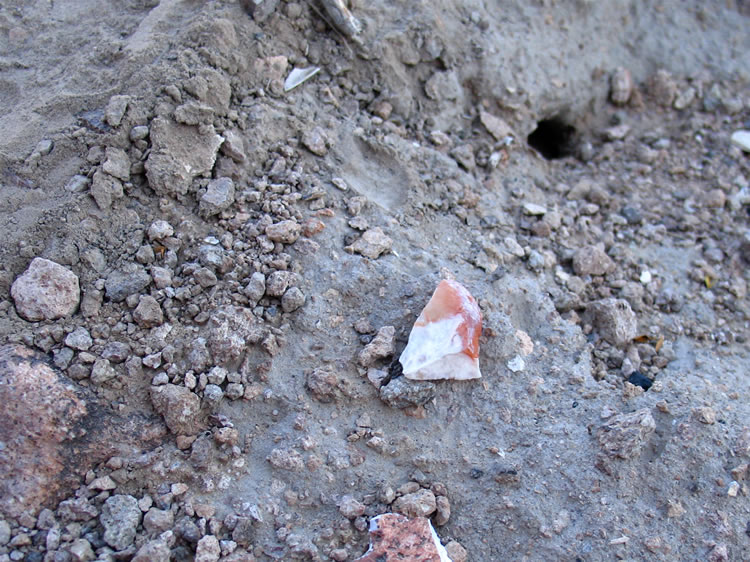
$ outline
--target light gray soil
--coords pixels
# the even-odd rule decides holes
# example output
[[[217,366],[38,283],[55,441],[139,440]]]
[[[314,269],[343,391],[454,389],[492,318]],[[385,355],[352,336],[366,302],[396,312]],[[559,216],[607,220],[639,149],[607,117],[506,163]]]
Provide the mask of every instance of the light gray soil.
[[[167,0],[6,2],[0,10],[0,343],[28,348],[87,404],[86,414],[59,443],[42,439],[50,404],[32,392],[8,390],[14,369],[0,356],[0,397],[19,401],[29,413],[24,430],[2,418],[1,456],[0,560],[143,560],[354,560],[368,549],[368,518],[392,510],[410,480],[450,500],[450,519],[435,529],[444,543],[459,542],[471,560],[750,560],[750,372],[748,368],[750,155],[729,142],[732,132],[750,127],[750,10],[746,2],[549,0],[534,2],[349,2],[364,30],[352,39],[332,27],[318,2],[281,2],[264,21],[255,21],[238,3]],[[391,385],[403,384],[396,363],[414,321],[441,278],[454,277],[470,290],[482,308],[481,379],[401,389],[390,403],[367,377],[388,371]],[[78,275],[83,300],[74,315],[51,321],[27,322],[10,292],[35,256],[59,263]],[[569,130],[565,157],[548,160],[526,140],[545,119]],[[359,355],[385,325],[394,327],[393,350],[364,366]],[[43,443],[65,462],[38,460],[40,479],[29,492],[29,443]],[[610,79],[626,68],[635,87],[626,104],[613,104]],[[290,70],[318,65],[320,73],[287,93],[282,85]],[[108,517],[114,505],[133,507],[118,495],[138,499],[131,530],[125,516]],[[86,350],[65,337],[82,326],[93,340]],[[367,230],[384,246],[352,250]],[[634,371],[653,384],[647,391],[626,381]],[[346,495],[363,504],[363,514],[349,513]],[[174,233],[155,234],[155,221],[168,221]],[[217,178],[232,178],[233,192],[220,192]]]

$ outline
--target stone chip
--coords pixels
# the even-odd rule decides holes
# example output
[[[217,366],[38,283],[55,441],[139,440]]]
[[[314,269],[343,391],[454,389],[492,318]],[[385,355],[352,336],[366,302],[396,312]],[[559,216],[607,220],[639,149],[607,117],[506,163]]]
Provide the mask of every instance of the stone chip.
[[[394,346],[395,328],[392,326],[385,326],[379,329],[375,337],[365,347],[360,353],[358,359],[359,364],[365,367],[369,367],[376,361],[394,354]]]
[[[375,227],[366,231],[361,237],[356,240],[349,246],[345,247],[346,251],[352,253],[358,253],[371,259],[376,259],[381,255],[391,250],[393,242],[383,231],[380,227]]]
[[[436,497],[431,490],[421,489],[413,493],[407,494],[396,499],[392,507],[394,512],[401,513],[409,518],[424,517],[428,517],[437,510]]]
[[[292,244],[299,238],[302,228],[300,224],[293,220],[285,220],[278,223],[270,225],[264,230],[269,239],[275,242],[281,242],[287,244]]]
[[[598,437],[599,442],[604,452],[613,457],[624,459],[633,458],[638,456],[656,427],[655,421],[649,410],[645,408],[632,413],[624,413],[611,417],[600,429]]]

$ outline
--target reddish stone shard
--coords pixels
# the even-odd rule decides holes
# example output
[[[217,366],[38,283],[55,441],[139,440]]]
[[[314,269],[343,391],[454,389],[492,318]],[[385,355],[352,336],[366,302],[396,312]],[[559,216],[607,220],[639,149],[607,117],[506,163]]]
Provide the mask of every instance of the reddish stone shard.
[[[427,518],[421,517],[410,519],[402,515],[390,513],[377,516],[370,521],[370,546],[367,552],[354,562],[378,562],[387,561],[412,562],[452,562]]]
[[[403,368],[403,372],[406,377],[413,380],[455,379],[460,380],[481,378],[478,359],[482,320],[481,313],[476,301],[466,288],[456,281],[442,280],[417,320],[410,334],[408,343],[399,360]]]

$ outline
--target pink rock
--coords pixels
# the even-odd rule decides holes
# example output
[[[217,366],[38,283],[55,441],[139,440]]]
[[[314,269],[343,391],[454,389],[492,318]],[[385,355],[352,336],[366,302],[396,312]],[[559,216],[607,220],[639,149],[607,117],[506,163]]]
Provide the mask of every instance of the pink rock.
[[[479,339],[482,327],[482,317],[477,302],[467,289],[456,281],[444,280],[439,285],[417,320],[410,334],[408,343],[399,360],[406,378],[416,380],[454,379],[461,380],[481,378],[478,359],[479,351]]]
[[[389,513],[378,516],[370,520],[370,549],[355,562],[372,562],[396,560],[400,562],[452,562],[427,518],[422,517],[410,519],[402,515]]]
[[[3,414],[0,418],[0,434],[5,445],[4,453],[0,457],[0,511],[16,518],[23,513],[33,511],[56,495],[61,485],[59,476],[67,464],[62,444],[70,439],[79,421],[88,414],[86,404],[77,394],[73,384],[44,362],[41,357],[32,350],[19,345],[0,346],[0,399],[3,404]]]
[[[67,316],[75,312],[80,300],[80,291],[78,277],[68,269],[52,261],[42,258],[34,258],[28,268],[12,285],[11,292],[19,315],[29,321],[53,320]]]

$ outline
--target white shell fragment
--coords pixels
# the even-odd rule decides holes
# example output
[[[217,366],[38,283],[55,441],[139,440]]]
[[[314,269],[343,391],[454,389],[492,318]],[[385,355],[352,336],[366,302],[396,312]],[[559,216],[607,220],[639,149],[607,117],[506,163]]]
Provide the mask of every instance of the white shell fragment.
[[[481,377],[478,359],[482,318],[477,302],[464,286],[452,280],[443,280],[439,285],[415,323],[409,337],[408,343],[399,359],[405,377],[412,380],[434,380],[443,379],[466,380]]]
[[[284,83],[284,91],[288,92],[309,79],[315,75],[320,71],[320,67],[310,67],[302,69],[294,68],[289,74]]]
[[[525,367],[525,363],[523,359],[518,355],[516,355],[506,363],[509,370],[515,373],[523,371]]]

